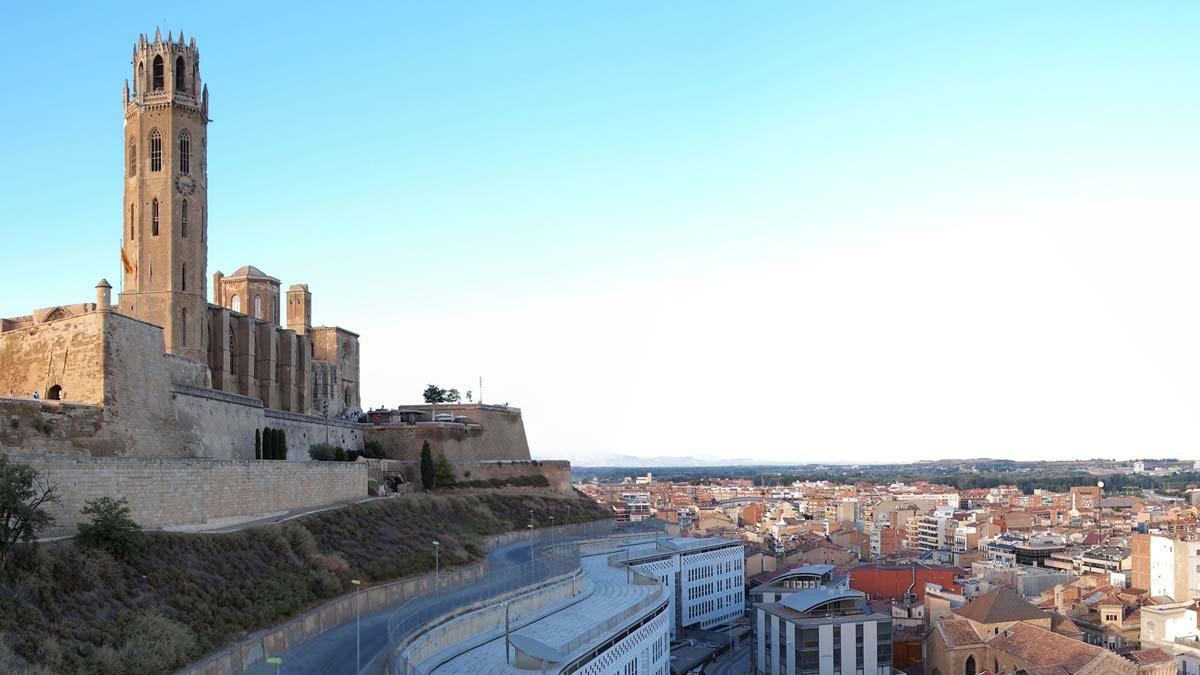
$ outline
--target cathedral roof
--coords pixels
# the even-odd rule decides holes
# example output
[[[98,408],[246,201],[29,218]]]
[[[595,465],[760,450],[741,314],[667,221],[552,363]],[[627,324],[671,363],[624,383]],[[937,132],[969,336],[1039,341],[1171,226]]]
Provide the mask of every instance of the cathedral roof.
[[[251,278],[271,280],[277,283],[280,281],[264,273],[256,267],[248,265],[240,268],[226,278]]]

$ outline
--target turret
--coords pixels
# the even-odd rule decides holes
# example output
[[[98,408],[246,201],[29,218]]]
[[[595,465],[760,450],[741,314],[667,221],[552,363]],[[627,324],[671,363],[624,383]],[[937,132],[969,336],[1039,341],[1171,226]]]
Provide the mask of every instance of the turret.
[[[111,292],[112,288],[108,281],[102,278],[96,286],[96,303],[98,311],[106,312],[111,310]]]

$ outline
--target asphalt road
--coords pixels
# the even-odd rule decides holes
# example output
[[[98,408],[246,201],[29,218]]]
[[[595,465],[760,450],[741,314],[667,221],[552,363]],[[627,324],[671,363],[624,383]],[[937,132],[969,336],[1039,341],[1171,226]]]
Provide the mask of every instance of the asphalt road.
[[[351,622],[315,637],[278,656],[282,658],[281,675],[356,675],[356,623]],[[385,652],[388,646],[387,621],[397,611],[396,606],[361,616],[361,663],[365,666],[377,656]],[[531,560],[529,542],[516,542],[488,552],[489,567],[502,575],[502,568],[518,566]],[[446,603],[448,599],[445,595],[431,594],[418,599],[409,607],[417,608]],[[261,662],[245,672],[255,675],[275,675],[275,667]],[[456,596],[451,604],[458,605],[464,601],[461,596]],[[488,592],[486,588],[479,588],[478,593],[485,596]]]
[[[743,675],[752,672],[753,641],[747,641],[732,652],[713,662],[703,670],[707,675]]]

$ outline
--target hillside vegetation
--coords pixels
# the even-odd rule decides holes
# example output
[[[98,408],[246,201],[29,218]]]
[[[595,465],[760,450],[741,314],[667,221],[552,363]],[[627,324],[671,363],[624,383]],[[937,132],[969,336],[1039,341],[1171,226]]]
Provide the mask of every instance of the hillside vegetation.
[[[257,630],[277,624],[329,598],[351,591],[350,578],[376,583],[433,570],[434,559],[430,541],[440,540],[443,566],[461,565],[480,560],[486,536],[524,528],[532,508],[537,525],[563,521],[569,504],[572,522],[604,518],[607,514],[588,499],[514,494],[434,495],[421,494],[371,502],[308,516],[288,523],[225,534],[147,533],[144,549],[124,561],[71,542],[26,548],[13,559],[0,582],[0,673],[166,673]]]

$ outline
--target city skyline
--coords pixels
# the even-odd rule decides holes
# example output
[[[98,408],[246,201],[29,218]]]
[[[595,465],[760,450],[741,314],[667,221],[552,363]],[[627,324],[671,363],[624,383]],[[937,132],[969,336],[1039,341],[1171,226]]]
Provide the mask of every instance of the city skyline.
[[[212,93],[210,274],[253,264],[288,283],[308,282],[324,317],[363,331],[363,402],[370,406],[415,402],[427,382],[473,390],[482,374],[486,399],[523,408],[533,454],[590,464],[613,454],[805,463],[825,458],[886,459],[1192,456],[1199,443],[1200,320],[1190,311],[1200,280],[1188,255],[1197,248],[1193,116],[1197,101],[1193,8],[1152,16],[1113,4],[1101,12],[1066,4],[1025,16],[941,5],[922,15],[897,9],[778,7],[733,15],[718,5],[660,8],[523,8],[517,21],[509,8],[369,8],[350,17],[241,8],[242,23],[211,7],[163,17],[132,10],[78,10],[45,50],[47,10],[20,7],[0,33],[1,87],[34,105],[0,106],[3,155],[24,159],[0,169],[0,215],[16,256],[5,259],[9,278],[38,284],[37,304],[85,302],[100,275],[117,283],[121,149],[116,93],[127,76],[131,26],[197,36]],[[4,294],[0,316],[30,311],[23,294]]]

